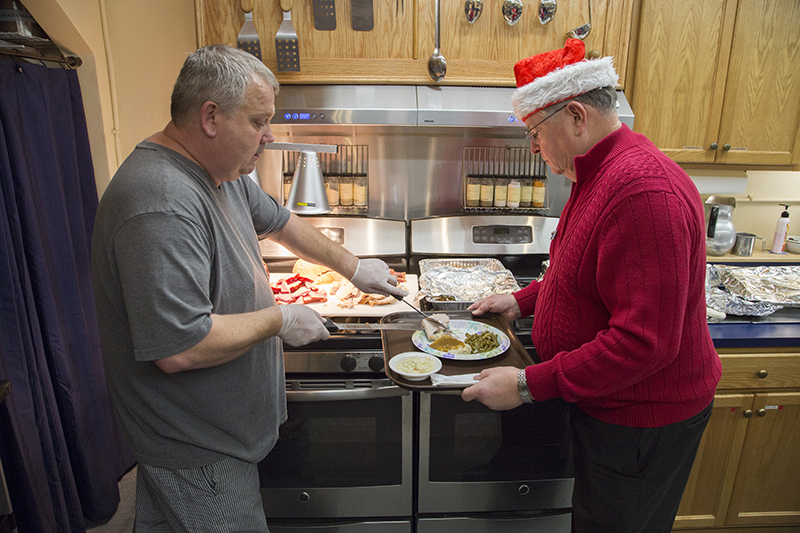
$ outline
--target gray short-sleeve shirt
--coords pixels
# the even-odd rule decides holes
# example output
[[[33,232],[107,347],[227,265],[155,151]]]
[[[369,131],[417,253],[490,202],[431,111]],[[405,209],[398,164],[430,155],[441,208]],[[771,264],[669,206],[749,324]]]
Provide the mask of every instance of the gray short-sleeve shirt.
[[[95,222],[92,249],[93,282],[106,374],[118,419],[139,462],[171,468],[203,466],[229,455],[255,463],[266,455],[277,439],[277,429],[286,417],[282,346],[277,336],[266,340],[236,359],[216,367],[166,374],[153,361],[180,353],[201,341],[211,328],[211,314],[232,314],[249,312],[276,305],[258,247],[258,239],[283,229],[291,214],[246,177],[216,187],[202,167],[167,148],[147,141],[140,143],[121,166],[102,197]]]

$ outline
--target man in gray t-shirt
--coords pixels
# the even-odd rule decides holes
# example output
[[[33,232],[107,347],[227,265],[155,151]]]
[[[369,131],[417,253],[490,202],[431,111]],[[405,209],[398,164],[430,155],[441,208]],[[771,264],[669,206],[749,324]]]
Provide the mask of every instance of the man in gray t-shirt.
[[[269,125],[279,85],[270,71],[253,56],[222,44],[198,49],[187,58],[172,94],[171,121],[164,130],[141,142],[121,166],[103,196],[98,209],[92,247],[93,283],[107,378],[118,419],[139,466],[137,476],[137,531],[268,531],[259,496],[256,464],[274,447],[280,424],[286,419],[282,342],[297,346],[327,338],[321,315],[301,305],[276,306],[259,250],[258,238],[272,238],[304,259],[330,267],[350,279],[361,291],[399,296],[403,294],[385,263],[376,259],[360,260],[288,211],[245,176],[252,172],[264,145],[274,141]]]

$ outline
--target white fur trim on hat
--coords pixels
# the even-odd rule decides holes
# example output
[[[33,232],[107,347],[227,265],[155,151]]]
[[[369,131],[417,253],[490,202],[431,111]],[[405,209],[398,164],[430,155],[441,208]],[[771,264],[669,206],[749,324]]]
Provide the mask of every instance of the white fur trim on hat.
[[[613,57],[605,57],[600,59],[590,60],[584,60],[553,71],[516,90],[513,94],[512,101],[516,118],[521,121],[536,112],[553,104],[601,87],[616,85],[619,77],[613,66]]]

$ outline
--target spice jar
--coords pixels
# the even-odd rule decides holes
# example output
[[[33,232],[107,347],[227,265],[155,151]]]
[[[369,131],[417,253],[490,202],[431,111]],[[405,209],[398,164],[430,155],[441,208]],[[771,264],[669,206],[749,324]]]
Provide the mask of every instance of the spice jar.
[[[506,204],[508,208],[516,208],[520,207],[521,199],[521,184],[519,179],[513,178],[508,183],[507,201]]]
[[[490,207],[493,205],[494,193],[494,186],[492,178],[488,177],[481,178],[480,207]]]
[[[532,200],[532,207],[544,207],[545,199],[546,186],[544,180],[537,179],[533,181]]]
[[[367,176],[364,174],[359,174],[353,177],[353,205],[363,207],[367,205]]]
[[[520,183],[520,207],[532,207],[532,184],[533,180],[529,178],[523,178]]]
[[[329,205],[333,207],[339,205],[339,177],[334,175],[329,176],[325,177],[325,184]]]
[[[341,175],[339,181],[339,202],[341,206],[353,206],[353,175]]]
[[[477,207],[480,205],[481,187],[480,177],[475,176],[467,176],[466,193],[466,198],[465,205],[468,207]]]
[[[494,200],[493,205],[496,207],[505,207],[507,202],[508,180],[504,178],[499,177],[494,179]]]

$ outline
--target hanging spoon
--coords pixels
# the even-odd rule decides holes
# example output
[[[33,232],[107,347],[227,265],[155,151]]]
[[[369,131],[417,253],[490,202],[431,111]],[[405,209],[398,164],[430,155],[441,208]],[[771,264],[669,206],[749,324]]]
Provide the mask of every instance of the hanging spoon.
[[[591,30],[591,0],[588,0],[589,12],[589,22],[578,27],[570,31],[565,35],[570,38],[574,38],[582,40],[586,38],[589,34]]]
[[[440,0],[436,0],[435,5],[435,46],[434,51],[428,62],[428,68],[430,77],[437,83],[441,82],[446,73],[446,60],[440,52]]]
[[[541,25],[545,25],[552,21],[555,16],[557,8],[557,4],[556,0],[540,0],[538,11],[538,18],[541,24]]]
[[[468,22],[473,23],[477,21],[480,17],[482,13],[483,5],[483,0],[465,0],[464,8],[466,17]]]
[[[513,25],[517,23],[523,12],[523,5],[521,0],[504,0],[502,6],[502,14],[508,24]]]

